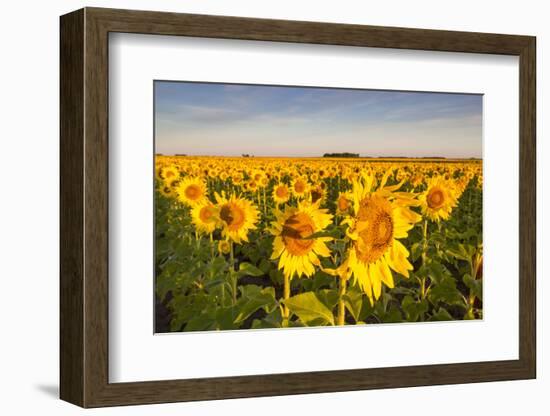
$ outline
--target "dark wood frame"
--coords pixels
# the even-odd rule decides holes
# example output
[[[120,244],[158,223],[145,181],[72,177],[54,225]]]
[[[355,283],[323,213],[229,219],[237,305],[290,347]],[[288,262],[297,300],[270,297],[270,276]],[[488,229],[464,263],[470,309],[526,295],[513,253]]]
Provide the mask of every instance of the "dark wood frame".
[[[536,378],[536,274],[536,167],[535,113],[536,107],[536,39],[528,36],[443,31],[230,17],[91,8],[85,8],[63,16],[60,20],[61,110],[61,147],[60,338],[60,395],[63,400],[85,407],[89,407],[344,391],[369,389],[526,379]],[[518,56],[520,68],[519,138],[520,171],[519,334],[519,360],[300,373],[127,383],[109,383],[108,374],[108,38],[109,32],[117,32],[357,46],[510,55]]]

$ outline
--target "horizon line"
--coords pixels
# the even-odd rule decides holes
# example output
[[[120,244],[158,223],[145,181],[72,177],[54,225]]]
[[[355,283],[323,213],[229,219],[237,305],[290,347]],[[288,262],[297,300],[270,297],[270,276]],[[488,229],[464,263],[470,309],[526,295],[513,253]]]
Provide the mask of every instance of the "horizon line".
[[[327,159],[433,159],[456,160],[483,160],[483,156],[462,156],[458,157],[452,156],[453,157],[445,156],[404,156],[406,155],[398,156],[364,156],[360,155],[355,157],[335,156],[325,156],[321,155],[317,156],[293,156],[271,155],[216,155],[208,154],[194,155],[182,153],[155,153],[154,156],[185,157],[210,157],[233,158],[241,158],[245,159],[250,158],[296,158]]]

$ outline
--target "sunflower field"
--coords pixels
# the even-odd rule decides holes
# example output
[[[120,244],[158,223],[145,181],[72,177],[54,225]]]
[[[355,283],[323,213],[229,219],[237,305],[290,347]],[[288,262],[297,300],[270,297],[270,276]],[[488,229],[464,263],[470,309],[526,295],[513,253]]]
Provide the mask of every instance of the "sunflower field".
[[[155,185],[155,244],[156,332],[221,330],[459,320],[482,318],[482,164],[480,160],[417,159],[199,157],[157,155]]]

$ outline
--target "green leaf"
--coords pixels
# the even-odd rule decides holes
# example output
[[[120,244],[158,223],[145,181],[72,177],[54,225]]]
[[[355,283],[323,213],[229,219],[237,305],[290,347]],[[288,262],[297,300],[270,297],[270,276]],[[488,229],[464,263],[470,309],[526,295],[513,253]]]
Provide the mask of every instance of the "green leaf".
[[[168,304],[168,306],[173,312],[171,323],[171,331],[179,331],[181,327],[193,318],[200,316],[206,308],[210,301],[209,296],[202,292],[200,293],[188,295],[182,294],[174,297]],[[197,325],[200,325],[200,322],[196,322]],[[213,323],[213,314],[211,317]]]
[[[203,288],[207,289],[211,289],[224,283],[225,283],[226,279],[222,278],[217,279],[206,282]]]
[[[313,292],[308,292],[291,297],[283,302],[289,308],[291,312],[297,315],[301,321],[307,324],[315,320],[321,320],[326,323],[334,325],[334,317],[331,310],[326,307]]]
[[[434,243],[439,244],[443,244],[445,243],[445,239],[443,235],[440,234],[442,233],[436,232],[432,232],[429,237],[429,240]]]
[[[474,320],[476,319],[474,311],[472,308],[468,308],[467,312],[466,313],[463,318],[465,320]]]
[[[460,292],[456,287],[456,281],[452,278],[447,277],[437,284],[431,287],[428,296],[430,301],[434,304],[438,302],[442,302],[453,305],[459,305],[465,307],[464,301],[462,296]]]
[[[390,290],[390,291],[392,295],[416,295],[420,291],[416,288],[412,288],[402,287],[397,286]]]
[[[168,293],[176,287],[175,279],[172,274],[166,273],[161,273],[157,278],[155,284],[156,288],[156,292],[161,302],[163,301]]]
[[[239,327],[235,323],[233,319],[236,313],[236,307],[234,306],[223,307],[217,307],[215,314],[216,325],[216,329],[223,330],[227,330],[236,329]]]
[[[475,279],[469,274],[465,274],[463,277],[463,281],[465,284],[478,299],[482,299],[482,281],[480,280]]]
[[[442,308],[439,308],[437,312],[432,315],[428,320],[431,321],[449,321],[454,320],[454,319],[445,308],[441,307]]]
[[[323,287],[331,286],[335,281],[335,278],[321,271],[317,271],[311,280],[311,278],[306,279],[310,281],[311,281],[311,291],[315,291]]]
[[[387,292],[382,292],[382,294],[380,298],[374,302],[374,310],[377,315],[382,316],[386,314],[388,310],[388,306],[391,302],[393,298],[391,294]]]
[[[271,262],[265,258],[260,261],[259,268],[263,273],[264,274],[268,274],[270,269],[271,269]]]
[[[184,329],[186,331],[202,331],[212,329],[215,323],[215,317],[210,314],[204,314],[193,318],[189,320]]]
[[[330,310],[331,310],[335,307],[338,302],[338,291],[333,289],[325,289],[317,292],[316,293],[317,298]]]
[[[335,228],[331,230],[321,231],[314,233],[306,237],[301,238],[307,240],[319,238],[324,237],[338,238],[340,235],[340,231],[337,229],[339,228]]]
[[[264,272],[258,268],[249,263],[245,262],[242,262],[239,267],[239,271],[237,272],[237,276],[240,277],[248,275],[251,276],[256,276],[256,277],[265,275],[264,274]]]
[[[346,308],[352,315],[356,322],[360,320],[360,316],[363,306],[363,296],[361,292],[349,290],[344,297],[344,301]]]
[[[469,262],[471,261],[473,253],[476,249],[470,245],[458,244],[456,248],[447,248],[446,253],[460,260],[463,260]]]
[[[269,271],[269,276],[271,280],[274,284],[282,284],[283,282],[283,275],[282,271],[275,268],[274,268]]]
[[[278,307],[275,309],[266,316],[262,321],[262,328],[281,328],[282,326],[282,319],[281,308]]]
[[[337,252],[340,256],[344,256],[346,248],[346,242],[341,240],[339,241],[334,241],[332,244],[332,246],[333,252]]]
[[[253,285],[248,285],[240,288],[242,295],[237,305],[238,312],[233,321],[236,324],[240,324],[261,307],[269,313],[277,306],[277,302],[275,298],[275,292],[273,287],[261,289],[257,286]]]
[[[417,260],[421,255],[422,253],[423,245],[419,242],[412,244],[411,249],[411,257],[413,262]]]
[[[251,329],[260,329],[264,328],[263,325],[263,321],[258,319],[254,319],[251,326]]]
[[[442,282],[446,278],[451,276],[450,272],[449,272],[445,266],[438,262],[433,261],[427,266],[428,272],[428,277],[433,281],[437,283]]]
[[[456,230],[452,229],[451,228],[448,232],[449,236],[447,236],[451,239],[456,240],[467,240],[472,237],[476,236],[477,233],[475,229],[470,229],[463,232],[460,232]]]
[[[223,257],[215,257],[208,265],[207,270],[211,275],[215,277],[217,276],[227,269],[228,264],[227,263]]]
[[[367,297],[366,299],[362,302],[362,306],[358,317],[360,322],[361,321],[365,321],[367,320],[365,319],[374,313],[374,309]]]
[[[406,295],[403,299],[401,306],[406,315],[407,321],[412,322],[416,322],[420,316],[427,312],[429,308],[428,302],[424,299],[419,302],[415,301],[410,295]]]
[[[382,315],[381,318],[382,322],[387,323],[398,323],[403,321],[403,319],[400,310],[396,307],[392,305],[387,312]]]

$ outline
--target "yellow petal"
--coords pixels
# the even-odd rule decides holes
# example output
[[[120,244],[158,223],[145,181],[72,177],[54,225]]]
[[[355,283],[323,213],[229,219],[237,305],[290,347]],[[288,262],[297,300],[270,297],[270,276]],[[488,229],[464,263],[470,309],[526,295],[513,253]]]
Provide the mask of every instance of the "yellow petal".
[[[380,259],[376,264],[381,277],[383,282],[390,288],[394,288],[394,283],[393,276],[388,265],[385,260],[386,259]]]
[[[389,177],[393,171],[391,168],[387,170],[383,176],[382,180],[381,180],[379,188],[384,188],[385,185]]]
[[[357,262],[353,269],[356,277],[364,293],[372,299],[372,283],[369,275],[367,271],[367,266],[361,263]]]
[[[304,266],[306,271],[306,275],[308,276],[312,276],[315,272],[315,269],[313,265],[310,261],[306,260],[304,260]]]
[[[284,251],[285,247],[280,237],[276,237],[274,240],[273,245],[273,252],[270,259],[272,260],[276,259],[281,256],[282,252]]]
[[[321,256],[322,257],[329,257],[330,255],[330,251],[326,245],[321,241],[316,241],[313,246],[313,250],[316,254]]]
[[[399,273],[408,278],[409,274],[408,271],[413,269],[412,265],[409,263],[408,259],[409,253],[402,243],[397,240],[394,240],[391,248],[390,249],[390,264],[395,271]]]
[[[379,298],[381,294],[381,277],[378,272],[377,267],[373,264],[369,264],[367,267],[367,273],[370,279],[372,286],[372,288],[375,299]]]

